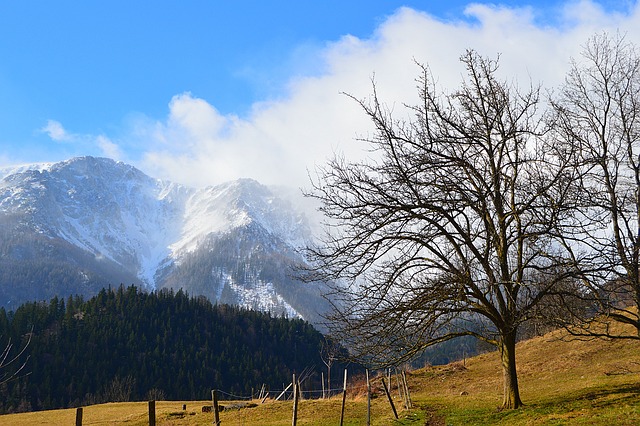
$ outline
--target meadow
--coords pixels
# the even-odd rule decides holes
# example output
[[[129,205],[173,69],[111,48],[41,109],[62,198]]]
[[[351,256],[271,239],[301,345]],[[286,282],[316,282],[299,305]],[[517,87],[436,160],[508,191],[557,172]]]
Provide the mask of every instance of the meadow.
[[[640,424],[640,342],[627,340],[608,341],[602,340],[569,340],[563,331],[554,332],[522,342],[517,345],[520,390],[525,406],[517,410],[499,410],[502,394],[502,376],[498,353],[491,352],[444,366],[428,366],[409,372],[408,377],[413,409],[405,409],[394,385],[391,391],[400,419],[395,419],[378,376],[372,380],[372,394],[371,425],[631,425]],[[292,424],[292,401],[276,401],[268,399],[263,403],[256,401],[257,407],[225,410],[220,413],[221,425],[258,425],[271,426]],[[148,424],[148,402],[143,402],[100,404],[83,408],[83,425],[123,425],[140,426]],[[202,413],[202,406],[211,405],[211,401],[158,401],[156,407],[156,425],[212,425],[213,413]],[[327,400],[304,399],[299,402],[297,425],[339,425],[342,399],[339,395]],[[0,425],[72,425],[75,420],[75,408],[0,416]],[[350,384],[345,411],[345,425],[365,425],[367,401],[364,383],[361,378]],[[231,401],[221,401],[221,405],[230,405]]]

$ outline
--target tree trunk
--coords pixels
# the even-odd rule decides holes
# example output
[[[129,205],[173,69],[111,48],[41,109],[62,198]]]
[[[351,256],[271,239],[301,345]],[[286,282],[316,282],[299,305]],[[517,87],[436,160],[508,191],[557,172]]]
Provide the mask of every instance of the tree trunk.
[[[516,340],[516,331],[511,331],[502,335],[500,344],[501,360],[503,371],[504,388],[503,393],[503,400],[502,409],[514,409],[518,408],[523,404],[520,398],[516,366],[515,348]]]

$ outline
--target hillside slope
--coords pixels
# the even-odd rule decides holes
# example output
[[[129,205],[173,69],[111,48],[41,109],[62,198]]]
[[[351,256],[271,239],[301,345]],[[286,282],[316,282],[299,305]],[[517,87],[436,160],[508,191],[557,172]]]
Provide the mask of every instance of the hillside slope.
[[[143,400],[149,397],[171,400],[208,397],[212,388],[217,387],[237,395],[251,395],[252,389],[263,384],[272,388],[278,387],[294,373],[305,370],[318,371],[323,336],[307,322],[300,319],[288,319],[226,305],[212,305],[205,297],[191,298],[180,291],[176,293],[166,290],[149,293],[132,287],[104,290],[88,301],[70,297],[66,301],[55,298],[48,303],[29,303],[8,314],[0,307],[0,349],[12,343],[26,345],[27,335],[31,337],[23,358],[26,362],[23,377],[0,386],[0,413],[72,407],[103,402]],[[0,378],[13,366],[1,367],[5,363],[3,358],[0,362]],[[321,384],[317,374],[308,382]]]
[[[499,354],[495,352],[486,353],[467,360],[443,366],[429,367],[412,372],[410,380],[419,406],[429,408],[429,413],[437,411],[440,418],[446,418],[446,424],[503,424],[508,425],[571,424],[640,425],[640,341],[620,340],[571,340],[564,331],[559,330],[517,344],[517,364],[521,394],[525,407],[520,410],[502,412],[498,410],[502,396],[502,373]]]
[[[400,421],[394,420],[390,407],[383,393],[379,376],[373,380],[373,387],[376,397],[372,401],[372,425],[574,425],[636,425],[640,423],[640,342],[628,341],[565,341],[566,334],[559,330],[518,344],[518,365],[524,408],[512,411],[498,411],[502,396],[502,379],[498,353],[492,352],[445,366],[427,367],[409,373],[408,380],[414,405],[413,410],[403,410],[395,385],[396,379],[392,377],[394,401],[399,412]],[[291,401],[277,402],[268,400],[265,404],[246,410],[223,411],[220,418],[223,424],[291,425]],[[125,406],[108,405],[85,407],[85,416],[96,422],[108,422],[112,424],[146,424],[146,404],[132,403]],[[340,417],[340,396],[329,400],[302,400],[298,409],[299,424],[324,426],[337,423]],[[202,425],[211,423],[213,415],[199,412],[201,402],[186,402],[188,409],[184,416],[178,416],[182,402],[158,404],[158,424],[185,425]],[[345,418],[348,424],[365,424],[366,402],[362,392],[363,387],[360,381],[351,383]],[[48,419],[73,420],[73,410],[62,410],[53,412],[0,416],[0,424],[25,425]]]

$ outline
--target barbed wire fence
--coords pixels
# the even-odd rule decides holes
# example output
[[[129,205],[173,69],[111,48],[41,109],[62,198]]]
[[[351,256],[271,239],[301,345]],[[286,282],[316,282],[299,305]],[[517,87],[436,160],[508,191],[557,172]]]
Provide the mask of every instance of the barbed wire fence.
[[[289,385],[282,388],[272,388],[266,389],[266,385],[263,384],[261,390],[257,392],[253,392],[249,395],[242,395],[216,388],[219,396],[224,396],[219,400],[236,401],[262,400],[267,392],[272,399],[283,400],[289,400],[293,398],[292,382]],[[402,370],[392,374],[385,371],[385,374],[379,374],[370,381],[378,380],[384,377],[390,391],[395,388],[399,398],[404,399],[404,384],[406,381],[406,372]],[[300,389],[300,394],[303,399],[320,399],[333,397],[340,394],[344,391],[343,387],[321,388],[319,389]],[[363,394],[367,391],[367,387],[365,379],[358,376],[346,385],[348,394]],[[353,384],[361,380],[362,384]],[[304,380],[297,380],[302,385]],[[396,384],[392,383],[395,378]]]
[[[342,396],[342,401],[340,417],[340,425],[342,426],[345,418],[345,403],[348,392],[352,397],[367,396],[367,411],[366,424],[370,426],[371,413],[372,381],[380,381],[394,415],[398,420],[398,414],[391,393],[392,376],[390,371],[371,380],[367,369],[364,383],[361,377],[357,377],[349,384],[347,380],[347,370],[345,369],[343,388],[332,388],[314,389],[300,390],[300,380],[294,373],[291,383],[282,389],[267,390],[264,383],[256,400],[256,394],[252,391],[251,395],[240,395],[234,392],[229,392],[219,389],[211,390],[212,406],[202,406],[202,412],[213,412],[214,416],[213,425],[221,426],[220,413],[222,405],[218,404],[219,400],[225,402],[225,409],[233,410],[238,409],[234,421],[228,424],[239,424],[244,425],[252,421],[251,416],[245,408],[259,406],[252,401],[260,401],[264,404],[270,395],[270,402],[289,400],[293,399],[293,407],[292,426],[296,426],[298,410],[298,402],[299,398],[321,400]],[[405,371],[396,371],[395,375],[397,386],[398,396],[404,403],[406,409],[412,408]],[[148,406],[149,426],[156,426],[156,400],[148,400]],[[83,407],[76,407],[76,426],[83,426]],[[182,411],[186,411],[186,405],[183,405]],[[93,421],[88,424],[98,424]]]
[[[370,380],[368,370],[366,370],[366,381],[358,377],[349,384],[347,380],[347,371],[345,368],[344,382],[342,388],[325,388],[323,383],[323,389],[310,389],[302,390],[300,384],[310,376],[298,376],[306,378],[302,380],[294,374],[292,382],[287,386],[280,389],[267,389],[264,383],[257,395],[252,391],[251,395],[241,395],[219,389],[212,390],[213,400],[213,409],[215,417],[214,424],[220,426],[218,401],[241,402],[230,408],[244,408],[250,406],[257,406],[257,404],[248,405],[253,401],[259,401],[264,404],[268,398],[271,401],[280,401],[293,400],[294,404],[292,425],[296,426],[298,406],[298,399],[329,399],[342,395],[342,404],[340,425],[343,425],[346,399],[348,393],[354,397],[359,395],[367,397],[367,425],[370,424],[371,411],[372,381],[380,381],[381,387],[375,392],[384,392],[396,419],[398,419],[398,413],[391,394],[393,387],[393,378],[396,379],[396,391],[406,410],[412,409],[412,405],[406,372],[397,370],[393,376],[390,369]]]

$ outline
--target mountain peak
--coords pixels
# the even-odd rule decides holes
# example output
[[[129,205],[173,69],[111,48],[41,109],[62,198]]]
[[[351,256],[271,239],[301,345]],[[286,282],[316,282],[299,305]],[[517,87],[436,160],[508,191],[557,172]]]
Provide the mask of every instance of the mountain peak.
[[[309,226],[303,214],[297,211],[290,202],[278,196],[267,187],[252,179],[243,179],[201,189],[192,188],[151,178],[133,166],[112,159],[86,156],[74,158],[57,163],[24,166],[10,170],[0,184],[0,223],[14,236],[7,236],[7,243],[3,250],[26,253],[29,239],[41,241],[44,250],[38,256],[48,259],[47,249],[85,281],[93,274],[116,269],[129,278],[127,283],[145,284],[150,289],[169,286],[180,287],[186,282],[198,283],[192,292],[207,295],[216,301],[221,297],[258,298],[251,305],[267,310],[270,305],[284,307],[288,315],[298,312],[286,302],[275,296],[280,285],[261,270],[285,270],[281,262],[298,262],[296,249],[310,239]],[[203,264],[209,265],[196,280],[179,274],[191,274]],[[214,258],[225,259],[222,266],[209,263]],[[0,263],[11,258],[0,253]],[[277,275],[279,281],[291,280],[283,275]],[[0,273],[0,287],[7,286]],[[243,269],[249,264],[255,265],[251,271]],[[229,253],[234,253],[234,261],[229,263]],[[279,266],[268,265],[263,262],[277,262]],[[272,295],[268,302],[263,300],[268,294]],[[15,237],[19,228],[20,238]]]

